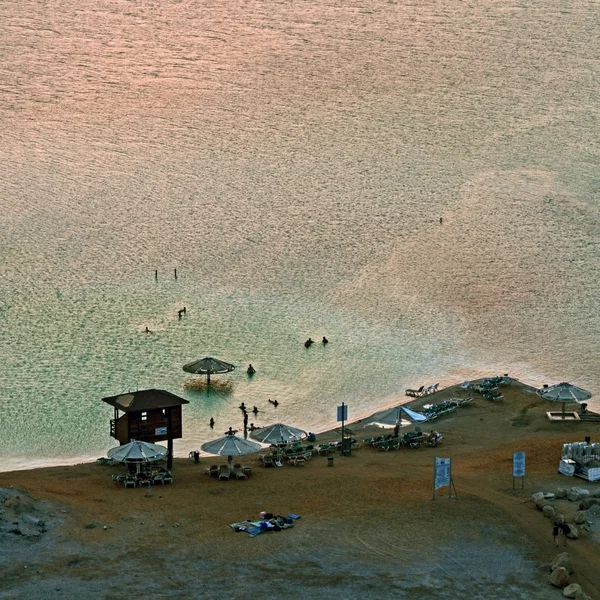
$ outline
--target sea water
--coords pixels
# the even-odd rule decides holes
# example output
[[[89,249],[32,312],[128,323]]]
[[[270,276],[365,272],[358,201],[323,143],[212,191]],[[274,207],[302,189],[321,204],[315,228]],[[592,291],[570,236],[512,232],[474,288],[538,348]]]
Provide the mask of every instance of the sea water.
[[[283,422],[317,432],[336,425],[336,407],[344,401],[353,420],[400,401],[404,388],[508,373],[535,385],[566,380],[599,393],[600,259],[597,74],[600,68],[600,40],[594,3],[498,1],[312,1],[84,0],[78,1],[6,0],[0,7],[0,384],[2,470],[100,457],[117,442],[108,436],[112,409],[101,398],[137,389],[162,388],[184,397],[184,438],[175,443],[178,456],[243,423],[239,403],[260,409],[254,425]],[[236,364],[236,372],[212,378],[221,385],[193,390],[181,365],[209,355]],[[244,373],[249,362],[258,370],[252,379]],[[306,350],[308,336],[318,342]]]

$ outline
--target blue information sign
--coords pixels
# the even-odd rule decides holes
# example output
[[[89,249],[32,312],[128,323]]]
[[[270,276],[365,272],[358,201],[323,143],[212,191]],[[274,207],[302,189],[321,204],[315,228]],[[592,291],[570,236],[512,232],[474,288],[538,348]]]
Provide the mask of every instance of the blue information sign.
[[[513,455],[513,477],[525,477],[526,452],[515,452]]]
[[[435,457],[434,480],[434,490],[441,488],[439,487],[449,486],[451,481],[451,458],[441,458]]]
[[[339,422],[348,420],[348,406],[343,404],[342,405],[337,407],[337,421]]]

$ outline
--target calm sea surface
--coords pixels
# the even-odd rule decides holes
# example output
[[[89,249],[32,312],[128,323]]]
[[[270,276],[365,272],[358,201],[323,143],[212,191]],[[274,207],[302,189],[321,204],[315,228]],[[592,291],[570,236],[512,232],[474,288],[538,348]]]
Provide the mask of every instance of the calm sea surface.
[[[402,398],[404,387],[508,373],[534,384],[571,381],[600,395],[600,143],[600,5],[593,1],[562,1],[246,0],[4,0],[0,5],[0,469],[96,458],[116,443],[107,433],[112,411],[100,398],[136,389],[160,387],[185,397],[184,438],[175,444],[178,456],[242,423],[239,402],[260,408],[256,425],[280,421],[318,432],[335,424],[335,406],[347,402],[351,419],[365,416]],[[233,362],[239,370],[217,378],[230,386],[210,393],[188,389],[182,364],[207,355]],[[331,344],[304,349],[303,340],[325,336]],[[249,362],[259,371],[251,381],[244,372]],[[218,424],[212,433],[207,426],[211,415]],[[280,400],[276,410],[266,400]]]

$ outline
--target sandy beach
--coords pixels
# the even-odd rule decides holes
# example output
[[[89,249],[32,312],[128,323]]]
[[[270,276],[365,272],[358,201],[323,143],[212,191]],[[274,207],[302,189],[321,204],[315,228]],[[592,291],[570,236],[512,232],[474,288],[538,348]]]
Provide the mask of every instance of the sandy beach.
[[[220,459],[175,460],[172,485],[153,487],[150,496],[143,488],[127,489],[112,482],[112,473],[124,471],[122,466],[91,464],[0,473],[3,506],[0,599],[96,598],[110,600],[133,598],[223,599],[230,598],[426,598],[537,599],[562,598],[562,590],[548,584],[552,559],[565,549],[572,556],[574,571],[571,577],[590,598],[600,598],[600,520],[591,509],[577,539],[568,541],[566,548],[554,548],[551,523],[531,500],[532,493],[576,486],[594,493],[599,485],[557,473],[562,444],[599,436],[597,423],[553,423],[544,414],[555,407],[535,395],[534,390],[515,381],[503,389],[504,399],[495,403],[475,395],[472,402],[424,427],[442,432],[441,446],[383,452],[364,444],[347,457],[335,453],[333,468],[325,456],[313,456],[303,467],[261,468],[258,454],[244,457],[243,464],[255,468],[248,480],[219,481],[204,474],[204,468]],[[293,528],[254,536],[230,529],[229,523],[258,519],[260,511],[300,515]],[[452,458],[453,478],[458,498],[449,499],[447,487],[439,491],[432,502],[432,464],[435,456]],[[523,489],[513,489],[512,452],[527,452],[527,472]],[[368,419],[349,425],[354,437],[360,441],[383,431]],[[410,404],[415,408],[466,394],[455,386]],[[557,510],[570,520],[577,510],[577,503],[556,500]],[[334,431],[319,436],[317,444],[340,438]],[[16,535],[8,531],[16,526],[35,535]]]

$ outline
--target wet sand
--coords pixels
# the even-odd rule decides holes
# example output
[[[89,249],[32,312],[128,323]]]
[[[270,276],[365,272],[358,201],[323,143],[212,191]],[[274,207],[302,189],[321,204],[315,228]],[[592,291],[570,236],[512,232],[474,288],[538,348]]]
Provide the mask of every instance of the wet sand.
[[[313,598],[512,598],[545,599],[562,597],[561,591],[548,585],[548,565],[559,550],[552,545],[551,524],[531,502],[533,492],[575,486],[596,490],[599,485],[556,473],[562,444],[597,437],[597,423],[550,423],[544,413],[556,407],[536,396],[531,389],[515,381],[503,390],[505,398],[495,404],[476,395],[472,402],[422,428],[434,428],[444,435],[441,446],[383,452],[364,445],[347,458],[335,453],[333,468],[325,456],[313,456],[304,467],[261,468],[258,455],[243,457],[242,463],[255,468],[248,480],[224,482],[204,475],[204,468],[220,459],[175,460],[172,485],[154,487],[149,497],[144,489],[126,489],[113,483],[111,475],[124,467],[90,464],[0,473],[0,487],[21,490],[3,515],[3,526],[9,517],[22,520],[25,514],[45,516],[47,531],[36,539],[2,532],[0,599],[104,598],[271,598],[309,596]],[[600,597],[599,529],[594,523],[567,546],[576,568],[572,577],[592,599]],[[228,524],[257,517],[261,511],[302,516],[291,529],[254,536],[233,532]],[[459,499],[449,499],[446,487],[432,500],[432,464],[435,456],[452,457],[453,478]],[[527,451],[527,473],[524,489],[512,489],[512,452]],[[349,425],[354,437],[361,440],[383,431],[366,420]],[[417,409],[423,404],[466,394],[454,387],[410,404]],[[340,438],[334,431],[319,436],[317,444]],[[567,516],[577,508],[573,503],[563,506]]]

